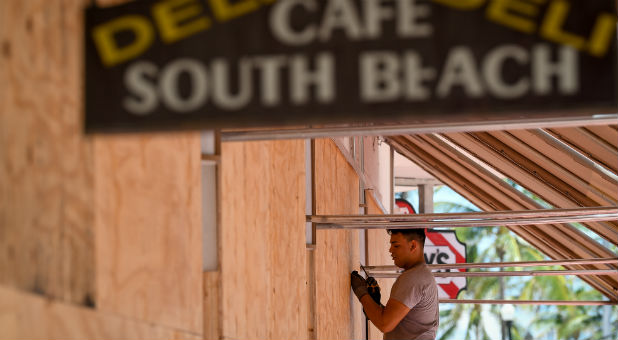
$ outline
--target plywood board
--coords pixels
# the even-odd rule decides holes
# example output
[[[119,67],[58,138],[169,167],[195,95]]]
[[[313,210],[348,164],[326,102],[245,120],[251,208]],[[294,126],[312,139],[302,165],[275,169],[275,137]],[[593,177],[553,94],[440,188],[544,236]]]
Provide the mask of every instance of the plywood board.
[[[82,3],[87,1],[3,0],[0,4],[0,284],[34,292],[58,299],[84,305],[92,305],[94,298],[93,166],[92,143],[82,134],[81,115],[81,95],[82,35],[80,27]]]
[[[220,256],[221,260],[223,339],[282,339],[287,338],[302,339],[307,337],[307,304],[305,232],[305,143],[301,140],[239,143],[226,143],[222,144],[221,163],[222,179],[221,222],[220,229],[221,235]]]
[[[316,296],[316,331],[318,339],[358,339],[362,337],[362,330],[365,326],[361,306],[353,295],[350,288],[350,273],[354,270],[359,270],[359,231],[333,230],[319,230],[316,236],[315,260]],[[359,181],[358,176],[334,143],[328,139],[315,140],[315,167],[314,171],[315,181],[315,213],[319,215],[326,214],[359,214]]]
[[[204,318],[204,326],[203,339],[219,339],[221,336],[222,315],[220,293],[221,290],[220,273],[213,271],[204,272],[204,310],[203,314]]]
[[[195,340],[202,339],[201,334],[195,334],[157,325],[91,309],[47,299],[40,296],[0,286],[0,338],[5,339],[180,339]]]
[[[385,230],[367,230],[367,265],[392,265],[393,263],[389,252],[390,244],[390,237]],[[383,278],[378,278],[377,280],[381,290],[381,303],[385,306],[390,296],[391,288],[396,279]],[[384,214],[370,190],[366,190],[367,214]],[[381,340],[384,334],[380,331],[370,322],[368,332],[368,340]]]
[[[201,237],[201,179],[199,134],[195,133],[97,136],[95,140],[96,234],[96,257],[97,309],[177,329],[198,333],[203,331],[202,303],[203,299]]]

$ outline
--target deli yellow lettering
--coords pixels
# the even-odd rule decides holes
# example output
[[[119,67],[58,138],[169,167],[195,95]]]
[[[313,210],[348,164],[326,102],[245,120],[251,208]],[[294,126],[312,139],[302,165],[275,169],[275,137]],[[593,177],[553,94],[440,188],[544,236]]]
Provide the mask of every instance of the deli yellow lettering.
[[[594,56],[603,56],[607,51],[611,43],[612,38],[615,33],[616,16],[607,13],[603,13],[598,16],[593,29],[589,40],[582,36],[565,31],[563,27],[568,15],[570,7],[568,2],[563,0],[554,0],[549,6],[546,17],[542,24],[540,31],[541,36],[548,40],[562,44],[571,46],[579,50],[583,50]]]
[[[614,37],[617,19],[615,15],[608,13],[602,13],[598,18],[588,43],[587,50],[591,55],[600,57],[606,54],[608,49],[611,44]]]
[[[94,28],[92,32],[92,36],[102,61],[105,66],[110,67],[136,57],[145,51],[152,43],[154,36],[153,28],[146,17],[135,15],[129,15],[120,17]],[[122,47],[118,46],[117,41],[114,36],[123,31],[132,31],[136,38],[129,45]]]
[[[569,6],[568,2],[559,0],[561,1],[553,1],[548,9],[547,14],[540,29],[541,36],[549,40],[566,45],[569,45],[579,50],[582,50],[586,42],[585,38],[568,32],[562,29],[568,15],[569,10]]]
[[[212,19],[206,14],[203,4],[206,0],[163,0],[155,3],[151,8],[151,18],[145,15],[126,15],[115,18],[93,28],[92,35],[93,41],[103,63],[107,67],[112,67],[137,57],[144,53],[152,44],[157,29],[162,43],[169,44],[185,39],[198,33],[209,29],[212,25]],[[273,3],[277,0],[243,0],[239,1],[223,0],[208,0],[215,19],[220,22],[228,21],[251,12],[264,5]],[[119,45],[118,35],[129,32],[135,38],[127,44]]]
[[[230,0],[209,0],[209,2],[214,14],[218,21],[223,22],[228,21],[247,14],[256,10],[261,6],[261,3],[269,4],[274,2],[277,0],[246,0],[236,1],[232,4]]]
[[[540,11],[538,5],[522,0],[502,0],[500,1],[491,1],[488,5],[486,14],[488,18],[493,21],[498,22],[504,25],[522,32],[532,34],[536,29],[536,24],[534,19],[538,16]],[[546,2],[543,0],[536,0],[537,3]]]
[[[152,11],[153,16],[158,25],[162,41],[165,43],[172,43],[204,30],[208,29],[211,24],[210,19],[202,15],[203,8],[193,0],[170,0],[160,2],[153,6]]]
[[[616,30],[616,23],[617,19],[615,13],[602,12],[598,14],[588,37],[578,33],[567,31],[564,27],[571,10],[570,2],[566,0],[431,0],[435,3],[461,10],[474,10],[486,5],[484,12],[487,19],[501,25],[529,34],[537,34],[545,40],[560,44],[569,46],[597,57],[601,57],[606,54],[613,41]],[[540,5],[548,4],[544,14],[540,12]]]
[[[471,10],[476,9],[480,6],[484,4],[485,0],[433,0],[433,2],[442,4],[451,7],[463,10]]]

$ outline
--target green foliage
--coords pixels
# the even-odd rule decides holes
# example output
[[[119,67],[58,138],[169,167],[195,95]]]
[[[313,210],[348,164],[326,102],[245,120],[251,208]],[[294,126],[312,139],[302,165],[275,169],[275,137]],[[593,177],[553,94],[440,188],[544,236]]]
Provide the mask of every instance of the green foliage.
[[[594,306],[535,306],[515,305],[516,317],[512,326],[512,339],[602,339],[602,307]],[[536,277],[490,277],[468,278],[467,289],[460,294],[459,299],[504,299],[539,300],[604,300],[603,295],[576,277],[568,276],[540,276]],[[504,227],[490,228],[458,228],[456,232],[458,239],[467,244],[467,254],[468,262],[537,261],[547,259],[541,252]],[[466,339],[489,339],[481,321],[481,305],[441,305],[439,340],[460,339],[463,333]],[[454,202],[435,202],[435,211],[444,212],[466,212],[473,211],[469,206]],[[616,333],[618,308],[612,307],[612,316],[613,334]],[[528,267],[527,270],[561,270],[561,266],[550,267]],[[493,306],[490,310],[502,323],[499,306]],[[545,206],[548,205],[530,192],[525,193]],[[505,270],[519,270],[522,268],[510,268]],[[518,186],[511,181],[511,185]]]

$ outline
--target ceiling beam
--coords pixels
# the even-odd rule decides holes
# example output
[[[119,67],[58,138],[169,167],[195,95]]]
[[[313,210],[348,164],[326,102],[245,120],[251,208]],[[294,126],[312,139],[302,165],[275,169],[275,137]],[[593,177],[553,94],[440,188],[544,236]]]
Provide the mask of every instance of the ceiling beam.
[[[423,136],[394,136],[386,138],[387,142],[400,153],[411,160],[474,204],[485,211],[539,209],[540,205],[527,197],[481,166],[467,154],[451,145],[434,135]],[[573,227],[557,225],[552,228],[543,228],[531,226],[511,230],[548,256],[555,259],[564,258],[610,257],[614,254]],[[582,278],[603,294],[611,299],[616,299],[618,281],[595,276]],[[568,268],[601,269],[598,265],[573,265]],[[580,247],[572,247],[578,242],[582,242]]]
[[[597,162],[613,172],[618,174],[618,152],[616,144],[618,141],[614,141],[613,143],[608,143],[583,127],[573,127],[567,128],[564,127],[560,128],[550,128],[548,131],[553,134],[558,138],[566,142],[576,149],[593,159]]]
[[[506,132],[449,134],[446,138],[484,163],[492,167],[535,194],[548,203],[555,207],[564,208],[571,208],[581,206],[592,206],[616,204],[616,201],[586,185],[578,178],[535,150]],[[614,222],[586,224],[590,229],[611,243],[618,245],[618,223]],[[555,157],[563,162],[570,162],[568,156],[559,157],[558,152],[551,152]],[[611,186],[609,190],[618,190],[618,187]],[[537,164],[527,157],[536,158]]]

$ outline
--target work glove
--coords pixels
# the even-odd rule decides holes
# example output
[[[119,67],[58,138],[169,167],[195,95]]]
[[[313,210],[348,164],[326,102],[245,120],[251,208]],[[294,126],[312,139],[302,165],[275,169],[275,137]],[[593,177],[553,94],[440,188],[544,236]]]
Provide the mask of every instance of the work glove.
[[[378,305],[381,305],[381,292],[378,283],[375,278],[370,276],[371,277],[368,277],[366,281],[368,292],[368,293],[372,298]]]
[[[368,286],[366,281],[357,271],[353,271],[351,274],[351,283],[352,289],[359,300],[365,295],[370,293],[368,291]]]

